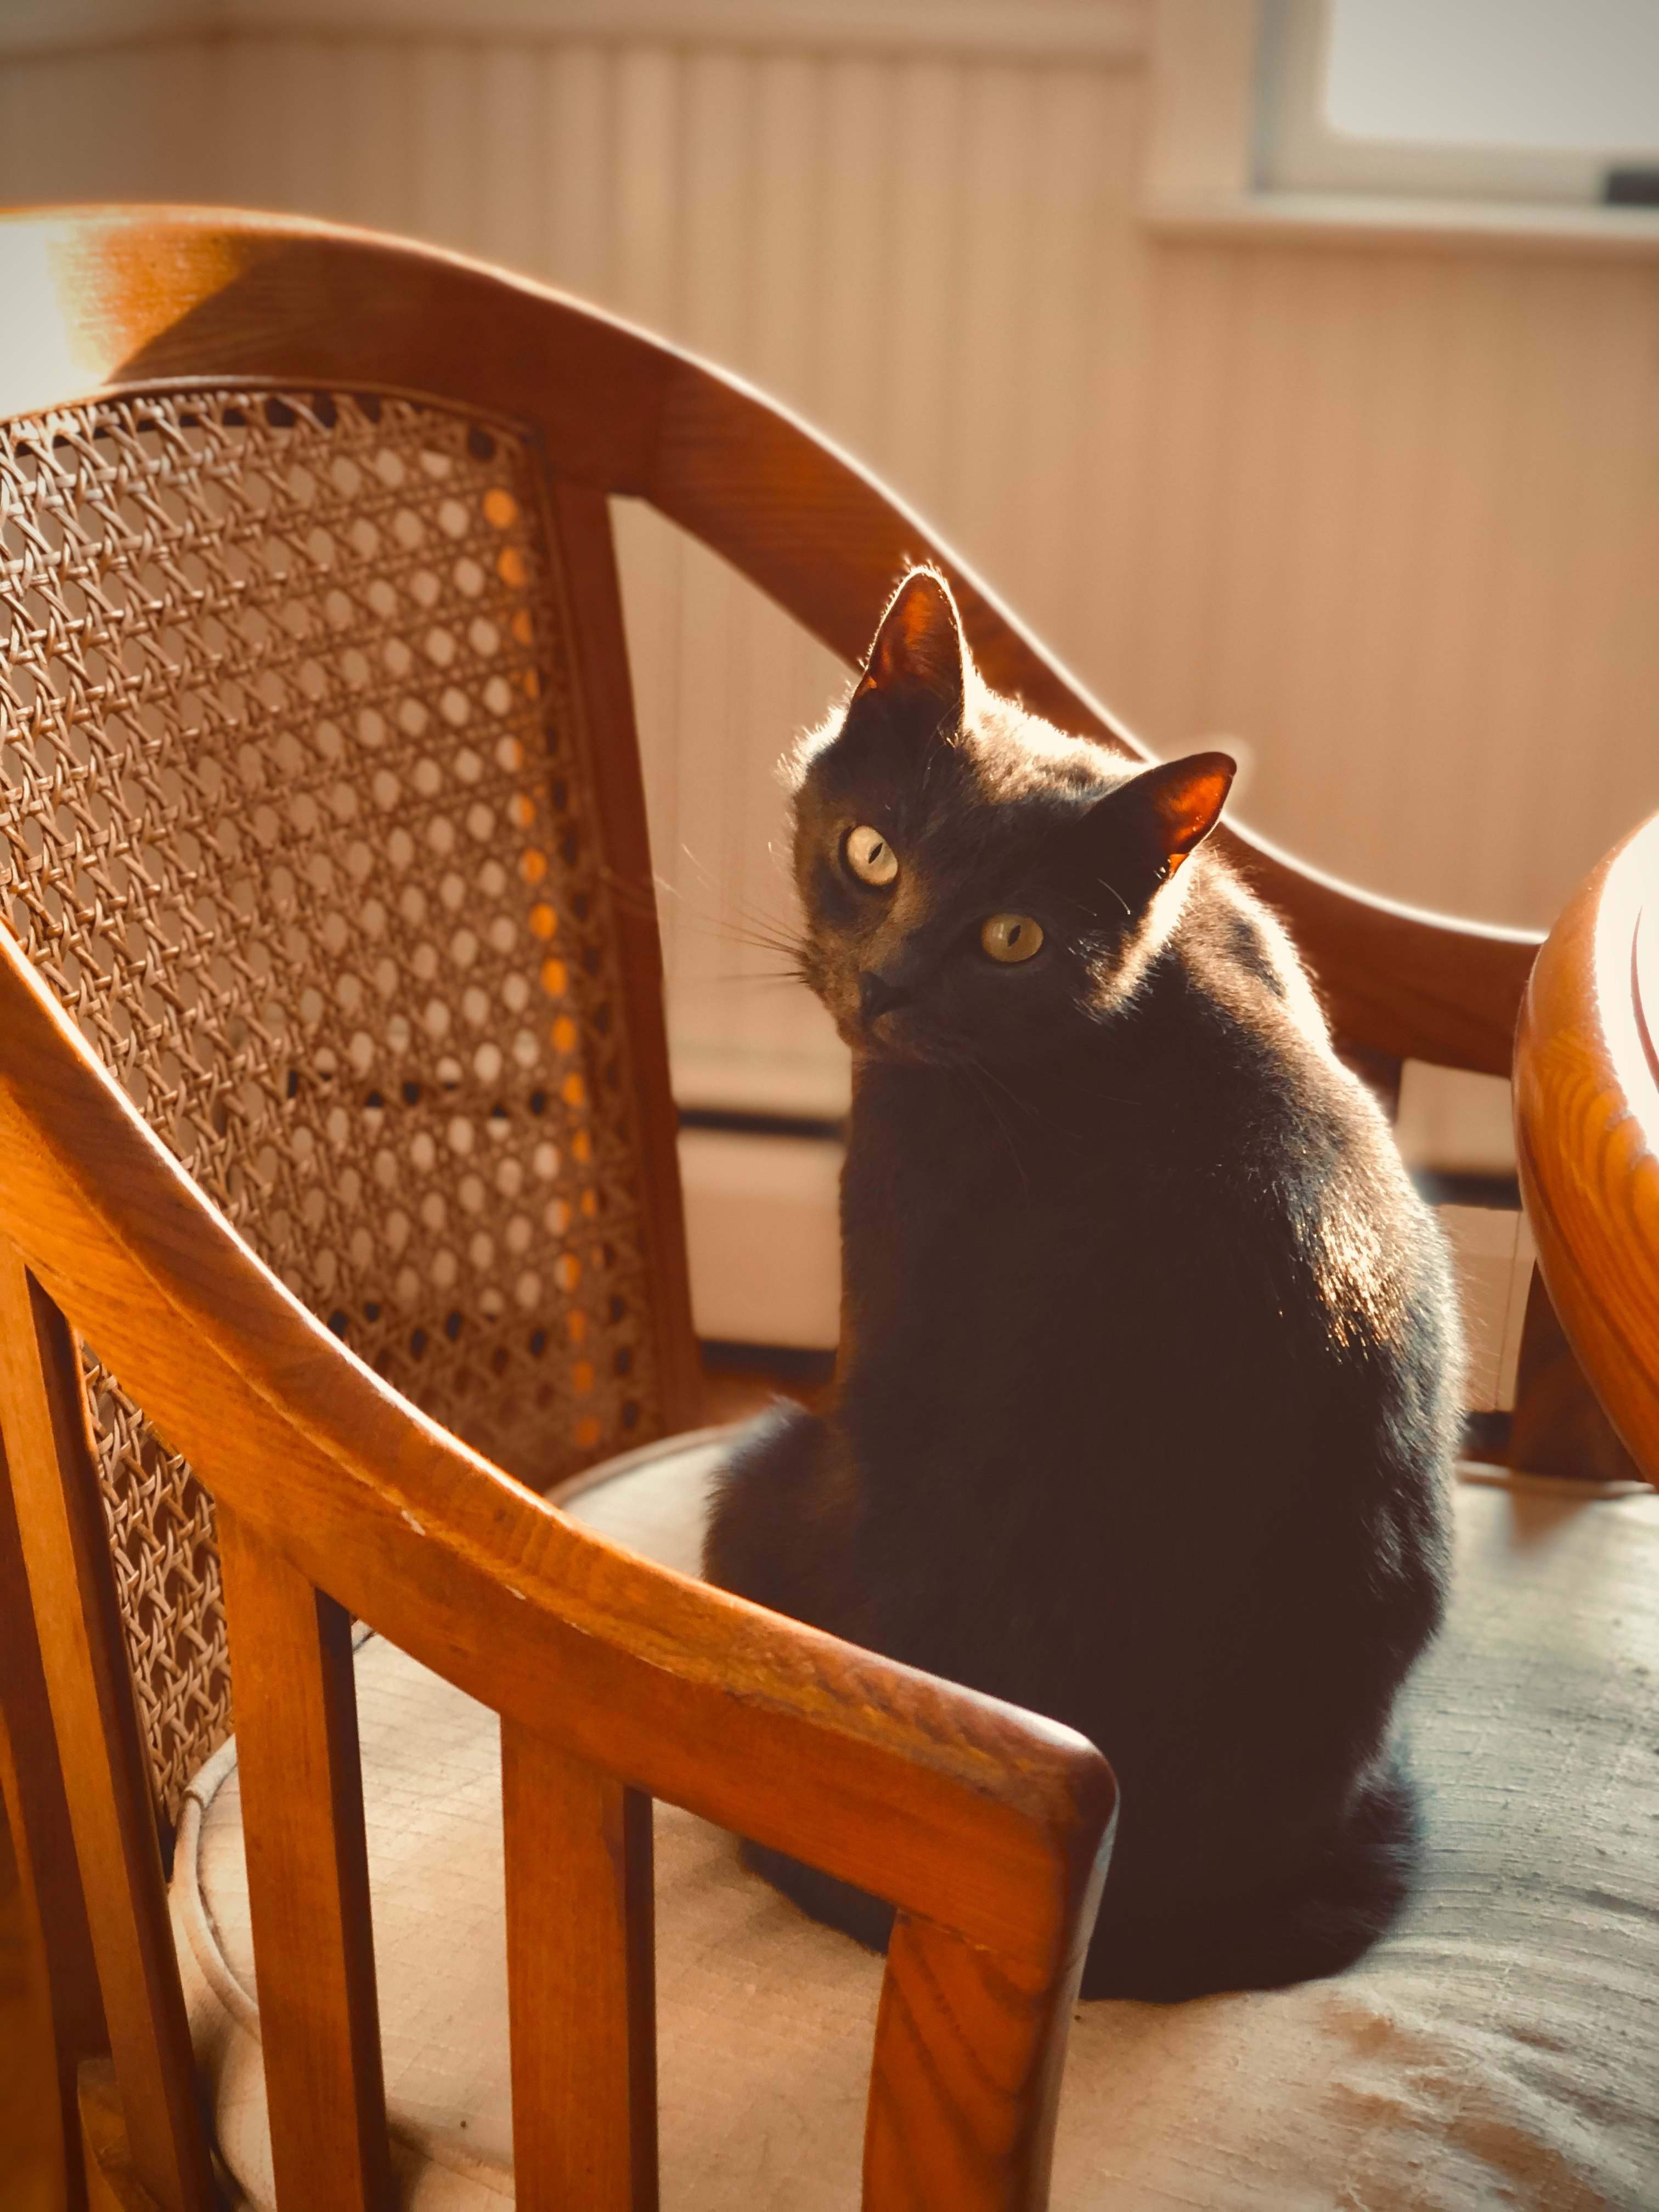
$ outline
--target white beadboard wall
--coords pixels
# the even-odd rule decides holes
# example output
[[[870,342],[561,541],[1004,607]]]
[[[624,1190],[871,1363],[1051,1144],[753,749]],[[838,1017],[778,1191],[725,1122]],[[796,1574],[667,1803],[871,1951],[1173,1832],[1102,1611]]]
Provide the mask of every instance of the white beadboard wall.
[[[1139,210],[1150,67],[1133,27],[1093,55],[848,49],[766,37],[763,6],[730,42],[488,30],[501,15],[454,3],[456,33],[192,28],[75,51],[0,53],[0,198],[184,198],[301,210],[415,234],[530,271],[638,319],[777,392],[890,477],[1161,752],[1234,736],[1254,763],[1244,811],[1266,832],[1337,873],[1419,902],[1510,921],[1545,923],[1597,853],[1659,799],[1659,262],[1487,248],[1170,240],[1147,231]],[[762,938],[787,918],[774,761],[841,679],[834,662],[736,580],[647,514],[619,518],[683,1089],[696,1097],[809,1108],[833,1102],[841,1083],[839,1048]]]

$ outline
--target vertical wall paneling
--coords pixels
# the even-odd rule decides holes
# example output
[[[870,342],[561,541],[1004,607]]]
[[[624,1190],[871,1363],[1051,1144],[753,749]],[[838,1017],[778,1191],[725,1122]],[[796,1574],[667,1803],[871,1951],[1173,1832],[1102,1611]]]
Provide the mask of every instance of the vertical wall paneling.
[[[544,73],[543,51],[530,43],[500,43],[486,45],[478,59],[477,86],[481,131],[478,160],[477,224],[482,251],[511,268],[526,269],[545,265]]]
[[[410,110],[412,191],[410,227],[420,235],[465,252],[478,252],[484,247],[479,198],[481,150],[483,136],[479,96],[483,52],[475,41],[435,40],[420,42],[412,52]]]
[[[612,70],[605,51],[592,44],[569,44],[545,51],[540,66],[542,131],[542,201],[538,210],[543,259],[527,263],[528,268],[582,296],[613,304],[610,265],[611,182],[611,162]]]
[[[476,28],[458,0],[448,30],[228,28],[0,58],[0,200],[187,197],[301,210],[423,235],[565,285],[755,378],[888,476],[1159,750],[1233,736],[1254,761],[1244,809],[1263,830],[1333,871],[1418,902],[1544,923],[1592,859],[1658,798],[1659,262],[1483,249],[1172,240],[1140,222],[1148,78],[1133,38],[1090,56],[698,39],[693,8],[676,40]],[[776,975],[790,916],[776,759],[826,708],[842,672],[717,562],[623,501],[617,521],[666,936],[676,1066],[697,1097],[823,1109],[845,1091],[844,1059],[817,1008]]]
[[[346,110],[342,130],[348,152],[343,205],[352,210],[349,218],[376,228],[410,229],[414,222],[412,175],[417,149],[409,118],[413,103],[410,85],[416,57],[413,49],[392,49],[367,40],[353,40],[334,52],[330,62],[345,89]]]

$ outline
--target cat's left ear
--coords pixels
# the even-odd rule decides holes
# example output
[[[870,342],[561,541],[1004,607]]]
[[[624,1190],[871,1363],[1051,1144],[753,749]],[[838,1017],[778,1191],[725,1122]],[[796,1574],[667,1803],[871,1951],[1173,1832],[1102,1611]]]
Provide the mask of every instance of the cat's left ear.
[[[1235,760],[1222,752],[1206,751],[1147,769],[1115,795],[1139,811],[1152,831],[1166,878],[1173,874],[1215,826],[1237,769]]]
[[[890,696],[925,696],[947,712],[960,708],[964,696],[964,653],[958,617],[947,584],[933,571],[918,568],[908,574],[890,604],[872,643],[865,672],[854,694],[854,702],[878,692]]]

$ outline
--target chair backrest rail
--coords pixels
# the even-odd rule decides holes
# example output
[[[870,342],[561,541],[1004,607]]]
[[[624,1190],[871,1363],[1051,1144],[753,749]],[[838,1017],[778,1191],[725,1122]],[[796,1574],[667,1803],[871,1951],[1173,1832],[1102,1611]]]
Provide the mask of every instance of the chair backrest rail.
[[[0,1244],[0,1414],[33,1610],[52,1628],[41,1651],[113,2055],[129,2111],[131,2151],[139,2178],[167,2212],[211,2212],[215,2197],[150,1804],[147,1755],[140,1735],[94,1469],[78,1356],[68,1325],[9,1243]]]
[[[712,547],[834,649],[854,659],[870,637],[872,613],[908,558],[938,558],[953,579],[975,650],[988,678],[1062,724],[1131,754],[1141,750],[921,521],[803,424],[720,372],[580,303],[453,256],[313,223],[216,210],[71,210],[17,224],[17,251],[44,337],[0,366],[0,416],[64,403],[61,359],[77,362],[88,392],[240,375],[322,390],[343,383],[451,395],[452,402],[536,424],[554,471],[598,491],[642,495]],[[1331,881],[1248,836],[1223,840],[1287,920],[1320,975],[1339,1028],[1370,1046],[1396,1054],[1507,1073],[1515,1012],[1538,939],[1416,913]],[[42,288],[36,255],[52,271]]]
[[[526,2208],[582,2206],[586,2212],[657,2212],[658,2185],[652,1817],[651,1799],[519,1723],[503,1722],[501,1746],[514,2171],[516,2200]]]
[[[392,2199],[349,1617],[236,1515],[222,1508],[218,1525],[238,1699],[237,1751],[274,2175],[280,2202],[325,2212],[386,2212]]]

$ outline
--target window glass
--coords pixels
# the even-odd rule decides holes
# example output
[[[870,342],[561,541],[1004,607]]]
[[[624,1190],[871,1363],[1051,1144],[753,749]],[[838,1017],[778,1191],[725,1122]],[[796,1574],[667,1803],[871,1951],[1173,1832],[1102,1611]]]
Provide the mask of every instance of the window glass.
[[[1323,106],[1328,126],[1342,136],[1401,143],[1541,149],[1636,156],[1659,148],[1659,0],[1330,0]]]

